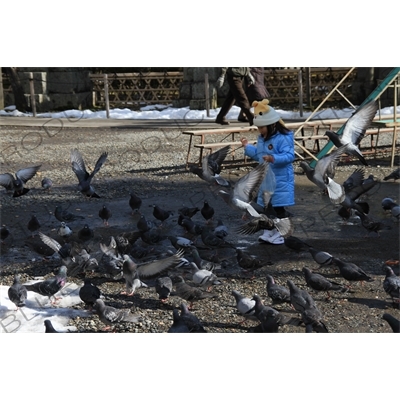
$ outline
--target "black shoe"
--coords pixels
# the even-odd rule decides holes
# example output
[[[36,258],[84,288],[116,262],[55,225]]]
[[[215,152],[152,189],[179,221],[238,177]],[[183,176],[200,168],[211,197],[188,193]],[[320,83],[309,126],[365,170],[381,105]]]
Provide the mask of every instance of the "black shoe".
[[[243,117],[238,117],[238,121],[240,122],[247,123],[249,122],[247,118]]]
[[[215,123],[223,125],[228,125],[230,124],[229,121],[228,121],[224,118],[217,118],[215,121]]]

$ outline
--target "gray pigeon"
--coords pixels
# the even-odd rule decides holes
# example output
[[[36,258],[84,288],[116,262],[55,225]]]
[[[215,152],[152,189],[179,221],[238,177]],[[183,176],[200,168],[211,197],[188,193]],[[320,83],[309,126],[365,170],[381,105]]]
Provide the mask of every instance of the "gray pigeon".
[[[173,288],[173,284],[171,278],[168,276],[164,276],[162,277],[158,277],[155,282],[155,288],[157,295],[158,293],[158,298],[162,303],[166,303],[171,293]]]
[[[335,265],[339,268],[341,276],[346,280],[350,282],[357,281],[361,281],[361,282],[365,281],[370,282],[374,280],[374,279],[367,275],[365,271],[354,263],[343,261],[337,258],[333,257],[332,261],[334,265]]]
[[[36,236],[35,235],[35,234],[41,226],[41,225],[38,219],[35,215],[32,215],[29,221],[28,220],[27,229],[32,233],[32,237]]]
[[[101,198],[95,191],[91,184],[92,180],[94,176],[100,169],[107,159],[108,153],[104,151],[100,156],[96,163],[94,168],[91,173],[88,173],[83,159],[81,153],[76,149],[71,150],[71,163],[72,169],[78,179],[78,186],[81,193],[90,198],[94,197],[97,198]]]
[[[264,263],[258,258],[241,249],[236,249],[236,257],[239,267],[248,272],[251,272],[264,266]]]
[[[274,279],[271,275],[267,275],[266,277],[267,279],[267,283],[266,288],[268,296],[272,299],[274,305],[275,304],[287,303],[291,304],[290,297],[290,293],[289,289],[283,286],[276,284],[275,280]]]
[[[197,286],[207,288],[208,292],[211,289],[212,285],[221,285],[222,283],[220,279],[212,272],[208,270],[204,269],[199,269],[196,264],[195,262],[190,262],[190,266],[192,274],[192,278],[191,279],[193,283]]]
[[[94,307],[99,317],[100,321],[104,323],[106,326],[105,330],[111,329],[112,326],[116,324],[125,322],[132,323],[137,323],[143,320],[141,316],[137,314],[131,314],[130,310],[124,309],[118,309],[111,306],[106,305],[102,299],[97,299],[95,303]]]
[[[53,183],[51,179],[47,177],[44,177],[41,181],[41,185],[44,190],[49,190],[53,185]]]
[[[228,227],[223,223],[221,219],[219,219],[217,220],[217,224],[215,227],[213,232],[217,237],[224,238],[229,235]]]
[[[295,310],[301,313],[306,309],[313,307],[316,307],[315,301],[311,296],[306,290],[301,289],[295,285],[293,281],[287,279],[287,283],[290,291],[290,298],[291,304]]]
[[[204,245],[213,249],[226,248],[231,248],[236,249],[235,245],[231,243],[223,238],[220,237],[215,234],[212,228],[204,228],[201,233],[201,238]]]
[[[332,260],[333,256],[329,253],[321,250],[318,250],[310,246],[309,245],[308,249],[311,255],[315,262],[321,266],[324,266],[332,264]]]
[[[27,188],[23,185],[35,176],[38,170],[40,169],[41,165],[31,167],[25,168],[19,170],[15,173],[15,177],[10,173],[0,174],[0,185],[4,187],[8,191],[13,191],[13,197],[19,197],[27,193],[31,190]]]
[[[45,333],[59,333],[53,326],[51,321],[47,319],[45,320],[44,321],[45,329]]]
[[[225,202],[232,208],[249,214],[254,217],[259,217],[260,215],[251,204],[251,202],[256,195],[267,173],[269,167],[269,163],[265,162],[258,165],[235,183],[229,192],[222,190],[218,192]]]
[[[72,229],[64,222],[61,222],[61,224],[59,228],[57,230],[57,234],[61,237],[65,239],[70,237],[73,233]]]
[[[378,109],[378,103],[375,101],[371,101],[366,104],[358,108],[354,114],[349,118],[344,127],[342,135],[338,135],[336,132],[330,131],[326,131],[325,136],[326,134],[336,147],[340,147],[348,144],[350,145],[347,150],[347,154],[356,156],[364,165],[368,165],[359,148],[358,147],[362,139],[364,138],[366,130],[370,127],[372,121]]]
[[[201,258],[197,249],[198,248],[192,247],[191,252],[194,261],[199,269],[204,269],[209,271],[214,272],[215,270],[222,269],[222,267],[220,263],[215,262],[207,260]]]
[[[261,230],[273,230],[275,227],[283,237],[292,235],[294,229],[292,221],[290,218],[284,218],[280,219],[275,217],[271,218],[264,214],[260,214],[259,217],[254,217],[248,222],[242,226],[237,230],[238,233],[248,235],[253,234]]]
[[[308,267],[303,267],[302,271],[303,271],[307,285],[311,288],[317,291],[326,291],[328,295],[328,299],[331,297],[329,291],[335,291],[346,292],[348,289],[337,283],[329,280],[322,275],[312,272]]]
[[[71,222],[77,220],[84,219],[85,217],[78,215],[76,215],[70,212],[66,209],[63,209],[62,206],[56,206],[54,214],[58,221],[59,220],[61,222]]]
[[[93,308],[95,303],[97,299],[101,298],[101,292],[99,288],[92,283],[91,279],[85,277],[84,284],[80,289],[79,292],[79,296],[80,298],[85,304],[89,309]]]
[[[23,284],[28,291],[32,291],[39,294],[43,296],[47,296],[49,299],[54,298],[51,302],[53,304],[60,299],[55,296],[65,285],[67,280],[67,266],[61,266],[57,275],[48,279],[30,284]]]
[[[387,294],[391,297],[393,304],[398,303],[400,303],[400,277],[396,275],[395,274],[393,270],[390,266],[385,266],[384,269],[386,273],[385,280],[384,278],[383,284],[383,288]]]
[[[17,307],[16,312],[21,307],[25,307],[25,302],[27,298],[27,289],[20,282],[20,275],[14,275],[13,285],[9,287],[8,292],[8,296],[10,301],[14,303]]]
[[[176,296],[181,298],[189,302],[189,309],[193,308],[193,303],[201,300],[213,298],[217,297],[217,294],[206,292],[200,289],[201,288],[194,287],[190,285],[184,281],[183,277],[178,275],[173,277],[172,280],[174,284],[174,290],[173,294]]]
[[[173,310],[173,323],[168,330],[167,333],[190,333],[189,329],[184,320],[180,315],[179,309],[175,308]]]
[[[105,205],[103,205],[101,209],[99,211],[98,216],[102,219],[103,223],[105,226],[109,226],[109,220],[112,216],[112,213],[110,209]]]
[[[389,325],[394,333],[400,333],[400,320],[399,320],[392,315],[388,313],[384,313],[382,317]]]
[[[382,201],[382,207],[385,211],[389,211],[390,210],[392,216],[399,220],[400,216],[400,206],[390,198],[384,198]]]
[[[152,278],[173,268],[178,265],[181,261],[182,256],[184,252],[181,250],[171,256],[146,263],[138,265],[129,255],[125,254],[123,257],[124,261],[122,266],[123,276],[125,280],[126,289],[127,290],[121,293],[130,296],[134,294],[134,290],[138,283],[136,279],[140,280],[148,278]]]
[[[202,164],[201,168],[194,165],[190,167],[190,171],[198,176],[205,181],[213,185],[217,185],[229,187],[230,185],[227,180],[220,176],[221,170],[221,165],[230,150],[230,146],[228,145],[214,152],[207,155],[202,158]]]
[[[383,178],[384,181],[387,181],[393,179],[395,182],[398,179],[400,179],[400,168],[397,168],[397,169],[393,171],[388,175]]]
[[[255,315],[255,300],[244,296],[238,291],[233,289],[231,293],[234,298],[235,298],[237,311],[238,311],[240,315],[244,317],[244,320],[243,320],[238,324],[242,324],[248,320],[257,321],[258,319]]]
[[[370,217],[365,214],[360,212],[356,210],[355,213],[361,220],[361,223],[364,228],[370,233],[375,232],[378,236],[379,238],[380,234],[380,231],[384,229],[385,226],[383,222],[374,220]]]
[[[204,333],[208,332],[205,329],[203,324],[198,317],[191,312],[188,307],[185,303],[181,303],[180,308],[181,312],[180,317],[181,320],[185,323],[189,330],[189,333]]]
[[[306,326],[306,333],[316,332],[319,333],[327,333],[329,332],[323,320],[323,317],[321,312],[316,305],[312,305],[312,306],[305,309],[301,312],[302,320]]]

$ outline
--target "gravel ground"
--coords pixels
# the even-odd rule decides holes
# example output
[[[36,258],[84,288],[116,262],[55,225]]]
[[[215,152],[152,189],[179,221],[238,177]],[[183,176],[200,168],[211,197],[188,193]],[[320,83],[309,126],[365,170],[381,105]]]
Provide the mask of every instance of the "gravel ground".
[[[184,168],[188,138],[175,129],[143,130],[103,128],[65,128],[59,131],[40,128],[9,127],[1,128],[2,172],[13,172],[20,168],[42,163],[40,171],[26,186],[31,189],[27,195],[14,199],[1,190],[1,224],[10,228],[11,236],[2,243],[1,264],[1,284],[10,285],[16,271],[22,275],[22,281],[51,276],[61,264],[61,260],[54,256],[45,259],[38,251],[38,238],[32,238],[26,223],[34,213],[41,223],[40,231],[60,241],[56,231],[60,224],[54,216],[55,207],[59,205],[85,217],[85,221],[95,232],[94,238],[84,244],[99,263],[99,270],[91,275],[93,281],[102,291],[106,303],[117,308],[128,309],[143,316],[143,321],[137,324],[120,324],[115,327],[117,332],[166,332],[172,324],[172,310],[184,301],[173,295],[166,304],[160,304],[155,293],[154,280],[147,280],[148,288],[139,288],[132,297],[120,294],[124,287],[124,280],[114,281],[104,276],[104,265],[99,243],[108,243],[111,236],[135,230],[138,216],[132,215],[128,202],[132,190],[144,200],[140,211],[149,219],[153,219],[151,206],[155,204],[174,212],[163,228],[163,232],[182,236],[186,234],[177,223],[177,210],[184,205],[201,207],[206,199],[215,208],[216,214],[229,228],[228,240],[261,260],[264,265],[251,276],[237,266],[235,249],[222,249],[217,252],[222,268],[216,273],[224,278],[223,284],[212,288],[217,297],[196,302],[192,312],[201,320],[207,332],[246,332],[257,324],[250,321],[245,324],[238,324],[243,319],[237,315],[232,290],[237,290],[249,298],[258,293],[265,304],[272,304],[266,293],[266,275],[271,274],[277,282],[285,286],[288,279],[312,295],[323,315],[329,332],[391,332],[390,328],[381,317],[386,311],[400,319],[400,310],[394,307],[382,287],[384,276],[382,268],[386,260],[399,260],[399,223],[381,208],[381,200],[388,196],[399,202],[399,182],[383,181],[366,198],[371,207],[370,216],[383,222],[385,226],[379,237],[373,233],[368,235],[358,219],[353,218],[345,225],[337,214],[337,208],[302,174],[296,161],[296,205],[291,208],[295,230],[293,234],[316,248],[329,252],[339,258],[356,263],[375,279],[362,285],[356,282],[348,293],[333,293],[330,301],[326,300],[326,293],[317,293],[306,286],[302,270],[304,266],[318,268],[308,252],[296,253],[284,245],[276,246],[258,243],[258,234],[249,236],[237,235],[234,229],[243,224],[237,211],[229,209],[209,186]],[[109,151],[108,159],[95,178],[93,183],[101,199],[85,199],[77,189],[77,180],[70,167],[69,154],[75,146],[82,154],[89,170],[103,151]],[[388,147],[379,159],[369,159],[370,166],[365,168],[366,176],[371,173],[380,180],[391,171]],[[98,332],[104,328],[97,315],[88,312],[88,318],[77,318],[69,322],[80,332]],[[338,166],[336,181],[343,182],[360,164],[347,162]],[[322,267],[318,272],[339,283],[347,283],[338,273],[335,266]],[[249,171],[249,167],[224,169],[224,175],[233,181]],[[105,203],[113,212],[108,227],[104,226],[97,213]],[[48,192],[41,188],[40,181],[46,175],[55,183]],[[284,326],[280,332],[304,332],[304,327]],[[277,309],[290,316],[298,316],[290,307],[278,305]],[[84,224],[79,221],[70,224],[74,234],[72,240],[77,240],[76,233]],[[68,281],[82,285],[83,275],[68,277]],[[210,257],[215,253],[202,247],[199,252],[203,258]],[[164,250],[175,250],[166,239],[151,254],[162,245]],[[199,212],[193,219],[200,223],[205,223]],[[395,273],[399,274],[398,265],[393,265]],[[148,260],[137,258],[138,263]],[[82,303],[75,308],[85,308]]]

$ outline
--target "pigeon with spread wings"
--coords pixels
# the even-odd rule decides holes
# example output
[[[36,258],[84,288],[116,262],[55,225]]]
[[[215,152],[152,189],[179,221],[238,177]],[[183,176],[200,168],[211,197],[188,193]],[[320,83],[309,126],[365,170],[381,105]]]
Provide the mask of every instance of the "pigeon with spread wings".
[[[24,184],[34,177],[39,169],[40,169],[41,165],[20,169],[15,173],[15,177],[10,173],[6,173],[0,174],[0,185],[4,187],[8,191],[13,191],[13,197],[18,197],[24,195],[29,192],[30,189],[25,188]]]

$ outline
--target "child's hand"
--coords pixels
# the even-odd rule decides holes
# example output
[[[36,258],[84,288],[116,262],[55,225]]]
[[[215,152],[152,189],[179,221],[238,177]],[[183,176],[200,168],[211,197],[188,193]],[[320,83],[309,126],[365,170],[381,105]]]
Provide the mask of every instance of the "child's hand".
[[[248,139],[246,137],[242,137],[240,140],[243,146],[244,146],[245,148],[248,143]]]
[[[264,157],[263,155],[263,160],[267,162],[273,163],[274,161],[274,157],[271,155],[265,155]]]

